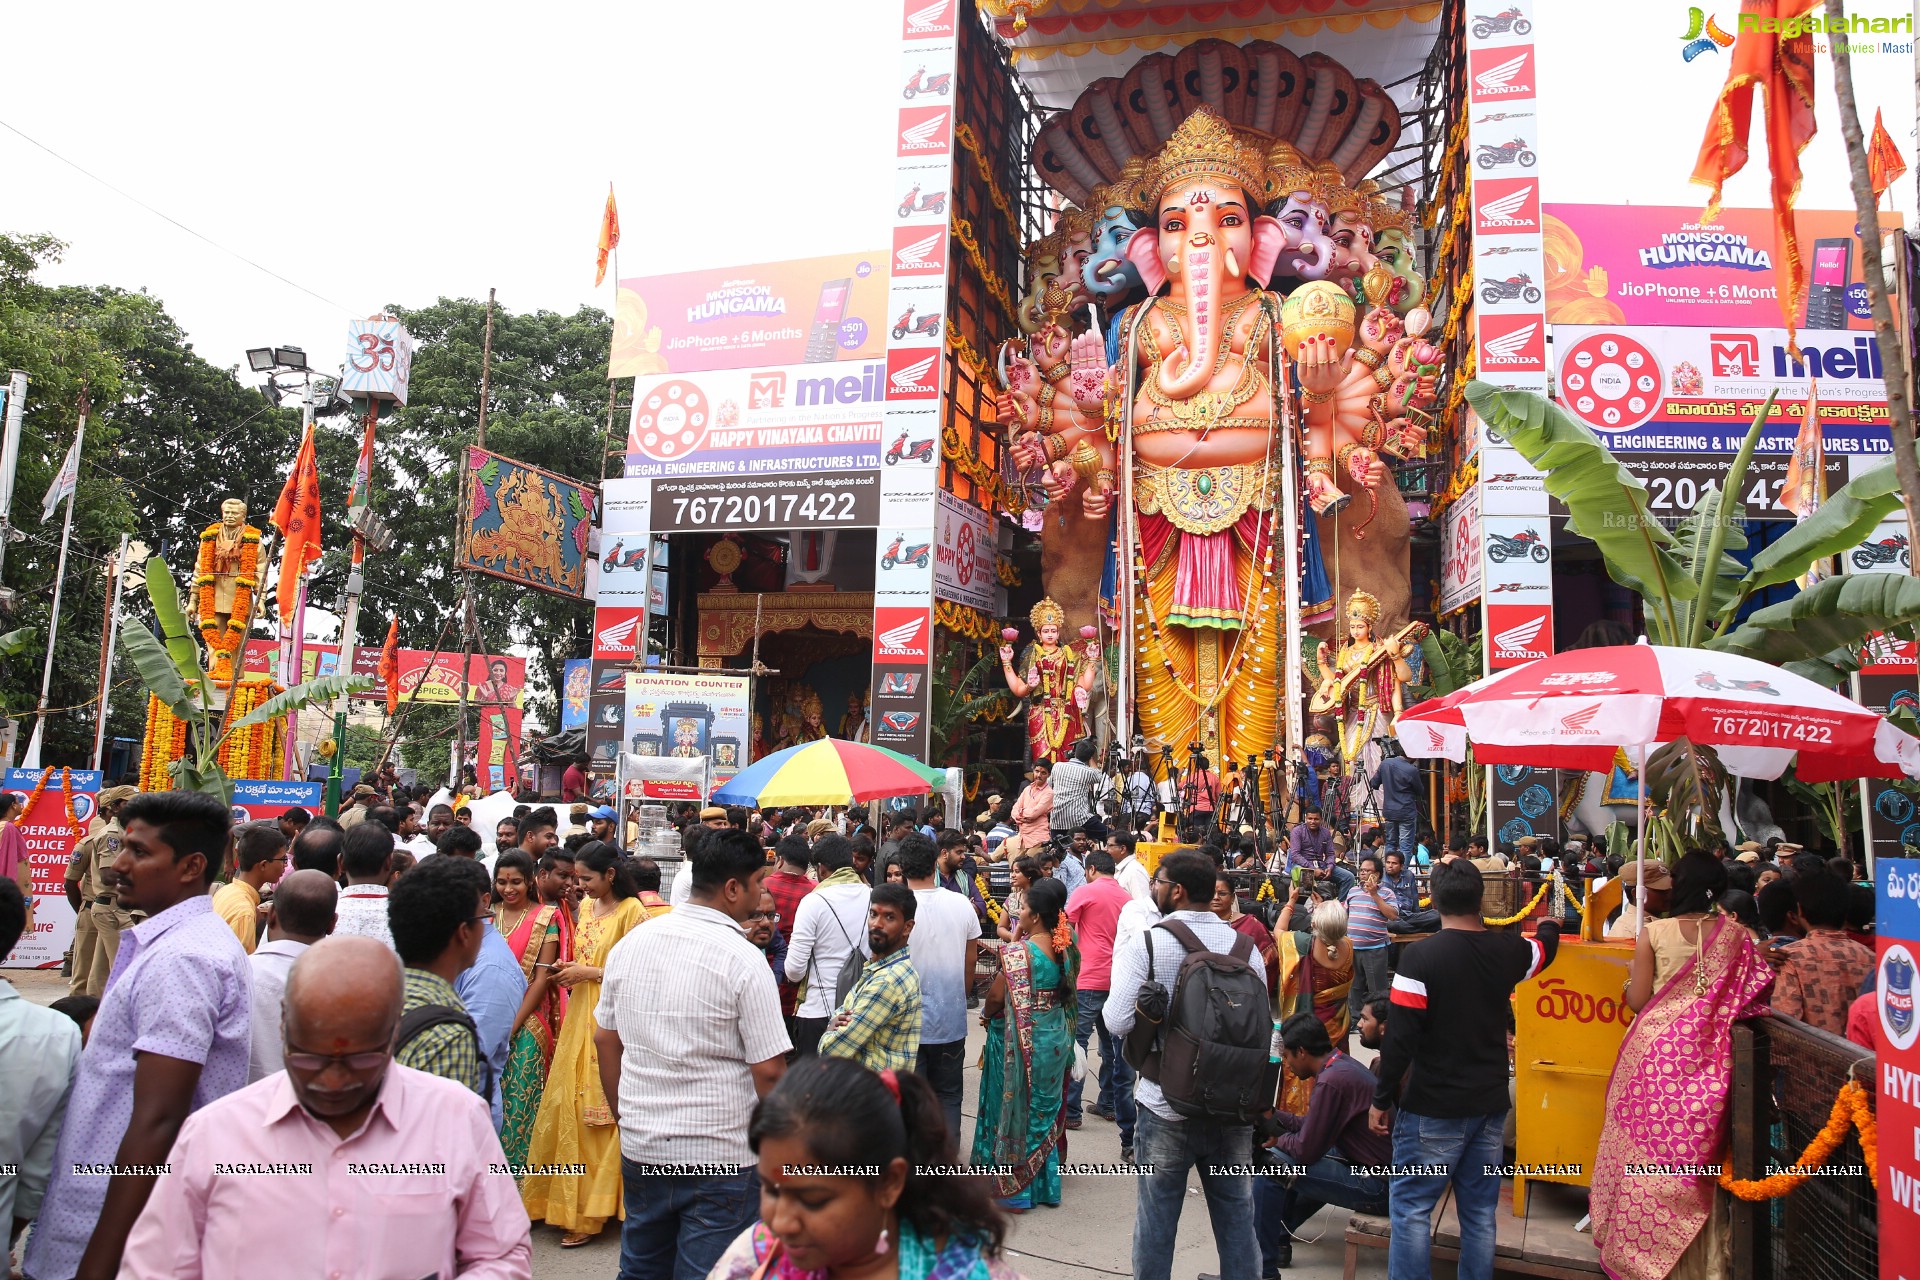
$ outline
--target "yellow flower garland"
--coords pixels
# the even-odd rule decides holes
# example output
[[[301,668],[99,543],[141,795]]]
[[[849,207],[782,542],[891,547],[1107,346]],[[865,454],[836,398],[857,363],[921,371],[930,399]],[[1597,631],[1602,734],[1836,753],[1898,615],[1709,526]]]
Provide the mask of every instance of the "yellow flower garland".
[[[954,137],[970,154],[987,189],[991,201],[1007,220],[1008,226],[1017,230],[1019,224],[1010,202],[1001,189],[983,152],[978,136],[969,124],[962,122],[955,126]]]
[[[950,228],[965,250],[973,266],[981,276],[986,290],[1002,308],[1009,322],[1017,322],[1017,315],[1006,282],[985,262],[970,222],[953,213],[950,217]]]
[[[1717,1184],[1742,1200],[1756,1201],[1780,1198],[1798,1188],[1828,1160],[1844,1139],[1850,1127],[1858,1128],[1871,1184],[1877,1189],[1877,1124],[1866,1090],[1856,1081],[1849,1079],[1837,1094],[1827,1123],[1806,1147],[1791,1168],[1759,1179],[1747,1180],[1735,1178],[1724,1160]]]
[[[1514,915],[1501,918],[1483,917],[1483,923],[1489,926],[1503,926],[1517,923],[1528,917],[1543,899],[1550,885],[1543,883],[1530,902]]]
[[[990,922],[997,926],[1004,918],[1005,912],[1003,906],[992,898],[985,873],[977,873],[975,884],[986,906]]]

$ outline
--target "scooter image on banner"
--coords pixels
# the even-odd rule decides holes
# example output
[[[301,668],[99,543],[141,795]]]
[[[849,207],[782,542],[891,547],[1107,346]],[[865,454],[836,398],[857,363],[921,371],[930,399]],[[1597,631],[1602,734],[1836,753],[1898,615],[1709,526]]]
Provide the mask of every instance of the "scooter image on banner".
[[[1492,304],[1518,297],[1531,304],[1541,301],[1541,290],[1533,283],[1529,274],[1522,272],[1506,279],[1490,279],[1482,282],[1481,295],[1483,302]]]
[[[894,465],[903,458],[913,461],[927,461],[931,459],[935,443],[935,437],[909,444],[907,433],[903,431],[883,457],[887,465]]]
[[[1857,569],[1864,570],[1876,565],[1893,563],[1896,559],[1902,567],[1911,567],[1911,556],[1907,535],[1895,534],[1876,542],[1868,543],[1854,550],[1850,558]]]
[[[936,338],[939,336],[943,317],[937,313],[922,316],[917,320],[913,319],[915,307],[910,304],[906,311],[899,317],[892,329],[892,336],[896,341],[910,334],[917,335],[929,335]]]
[[[643,565],[645,557],[645,547],[639,547],[623,555],[623,540],[616,540],[603,559],[602,564],[603,571],[610,572],[620,569],[639,568]]]
[[[1517,163],[1524,168],[1534,167],[1536,156],[1526,145],[1523,139],[1516,138],[1502,145],[1482,144],[1476,150],[1476,162],[1483,170],[1498,166]]]
[[[940,214],[945,212],[947,194],[944,192],[930,193],[924,197],[920,197],[920,186],[916,183],[903,198],[897,210],[897,217],[904,218],[920,213]]]
[[[921,66],[914,74],[903,88],[903,98],[911,99],[920,93],[930,93],[944,96],[949,92],[951,81],[951,73],[942,73],[929,77],[925,76],[925,67]]]
[[[1472,30],[1475,38],[1484,40],[1495,34],[1506,33],[1523,36],[1531,32],[1531,24],[1517,6],[1493,15],[1475,15],[1472,20]]]
[[[930,560],[930,543],[903,545],[904,534],[897,534],[890,545],[882,554],[881,563],[883,569],[890,570],[900,564],[911,563],[919,568],[926,569]]]
[[[1511,537],[1488,533],[1487,556],[1492,562],[1501,563],[1511,559],[1525,559],[1530,555],[1533,560],[1540,563],[1549,562],[1551,555],[1550,549],[1536,530],[1529,529]]]

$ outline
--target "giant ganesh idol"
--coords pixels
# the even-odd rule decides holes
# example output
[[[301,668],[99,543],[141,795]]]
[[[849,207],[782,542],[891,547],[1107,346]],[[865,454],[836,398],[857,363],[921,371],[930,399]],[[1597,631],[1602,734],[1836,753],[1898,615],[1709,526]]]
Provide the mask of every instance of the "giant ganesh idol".
[[[1201,742],[1213,758],[1242,759],[1275,746],[1282,726],[1283,661],[1297,660],[1283,620],[1283,432],[1295,431],[1300,457],[1303,618],[1330,617],[1332,596],[1359,588],[1379,599],[1382,628],[1404,621],[1409,603],[1406,514],[1388,460],[1421,456],[1439,353],[1421,337],[1428,322],[1406,272],[1378,261],[1371,248],[1383,233],[1405,236],[1407,217],[1331,162],[1310,162],[1292,144],[1237,126],[1203,103],[1191,111],[1155,153],[1130,160],[1121,179],[1091,194],[1097,208],[1126,208],[1135,227],[1125,251],[1148,296],[1116,317],[1113,366],[1100,379],[1101,335],[1066,336],[1068,309],[1056,302],[1031,340],[1035,368],[1014,363],[1003,408],[1021,456],[1044,463],[1048,496],[1102,527],[1122,560],[1112,570],[1114,617],[1129,617],[1133,716],[1151,748]],[[1052,537],[1056,520],[1050,509],[1042,537]]]

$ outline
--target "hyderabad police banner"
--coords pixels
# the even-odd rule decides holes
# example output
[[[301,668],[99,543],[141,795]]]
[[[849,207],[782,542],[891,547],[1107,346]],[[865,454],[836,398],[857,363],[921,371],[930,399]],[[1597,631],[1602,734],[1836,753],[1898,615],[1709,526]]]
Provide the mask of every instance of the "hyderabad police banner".
[[[1876,1113],[1881,1134],[1894,1136],[1879,1145],[1878,1193],[1879,1275],[1885,1280],[1902,1277],[1920,1253],[1920,1145],[1908,1138],[1920,1131],[1920,1020],[1915,1003],[1916,955],[1920,955],[1920,860],[1883,857],[1876,866],[1877,971],[1874,997],[1878,1024],[1877,1070]]]
[[[51,769],[42,770],[7,769],[3,787],[29,806],[12,823],[25,844],[25,854],[32,871],[34,911],[31,925],[0,968],[58,968],[73,938],[75,915],[65,896],[65,874],[70,858],[96,811],[102,775],[99,771]]]

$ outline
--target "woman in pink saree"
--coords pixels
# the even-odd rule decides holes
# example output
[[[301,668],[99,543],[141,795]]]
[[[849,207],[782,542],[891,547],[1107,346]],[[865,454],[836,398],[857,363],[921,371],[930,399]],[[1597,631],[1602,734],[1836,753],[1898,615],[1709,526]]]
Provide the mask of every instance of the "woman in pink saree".
[[[1702,1280],[1730,1275],[1728,1202],[1710,1172],[1691,1177],[1685,1169],[1717,1167],[1725,1152],[1731,1073],[1731,1035],[1734,1022],[1763,1013],[1773,976],[1746,929],[1713,906],[1728,881],[1720,860],[1696,850],[1676,862],[1668,918],[1648,921],[1638,940],[1625,1000],[1638,1013],[1626,1035],[1608,1089],[1606,1120],[1593,1172],[1590,1205],[1602,1266],[1614,1280]]]

